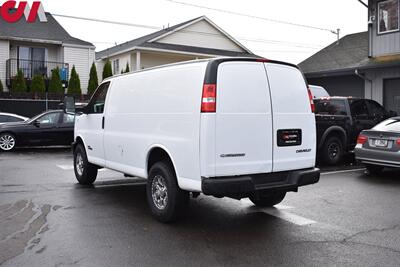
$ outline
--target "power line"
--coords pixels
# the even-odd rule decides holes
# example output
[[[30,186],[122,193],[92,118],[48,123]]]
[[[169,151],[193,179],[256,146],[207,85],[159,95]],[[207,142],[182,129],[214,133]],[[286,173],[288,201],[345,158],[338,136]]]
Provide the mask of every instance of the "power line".
[[[130,23],[117,21],[107,20],[92,18],[85,17],[75,16],[60,14],[52,14],[53,16],[72,19],[83,20],[87,21],[104,23],[117,25],[126,26],[156,30],[161,30],[162,28],[160,27],[149,25]],[[278,40],[272,40],[241,37],[236,38],[243,41],[263,43],[277,45],[283,45],[304,48],[309,48],[318,49],[323,47],[319,45],[300,43],[290,42]],[[219,34],[188,30],[181,30],[181,32],[186,33],[193,33],[205,35],[210,35],[219,36]]]
[[[271,22],[283,24],[300,27],[318,30],[324,31],[328,31],[332,33],[337,34],[338,33],[334,30],[303,24],[296,23],[280,20],[263,17],[233,11],[216,8],[209,7],[200,5],[183,2],[174,0],[163,0],[173,3],[188,6],[216,11],[229,14],[235,15],[252,18],[266,21]]]

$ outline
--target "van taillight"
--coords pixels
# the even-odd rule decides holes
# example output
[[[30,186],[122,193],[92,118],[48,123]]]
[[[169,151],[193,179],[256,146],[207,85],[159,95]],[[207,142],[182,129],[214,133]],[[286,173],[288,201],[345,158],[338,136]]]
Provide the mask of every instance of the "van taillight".
[[[357,139],[357,144],[363,144],[367,142],[368,141],[368,137],[360,134]]]
[[[201,112],[207,113],[208,112],[216,112],[216,85],[214,84],[204,84],[203,87],[202,97],[201,108]]]
[[[313,100],[313,96],[311,91],[309,88],[307,89],[310,103],[311,109],[312,112],[315,113],[315,105]]]

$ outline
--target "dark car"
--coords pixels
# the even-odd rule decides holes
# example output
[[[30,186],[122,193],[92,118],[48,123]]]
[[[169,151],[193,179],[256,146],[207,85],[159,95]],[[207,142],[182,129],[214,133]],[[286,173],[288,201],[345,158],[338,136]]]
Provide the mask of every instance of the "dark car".
[[[357,144],[355,148],[355,155],[357,160],[365,164],[370,174],[377,174],[385,167],[391,167],[400,168],[400,117],[395,117],[384,121],[369,130],[365,130],[361,132],[357,140]]]
[[[8,123],[0,125],[0,151],[9,151],[16,147],[25,146],[41,146],[64,145],[69,145],[73,142],[74,126],[74,122],[75,116],[72,114],[67,114],[60,110],[55,110],[42,113],[26,121],[12,123]]]
[[[367,99],[354,98],[350,97],[328,97],[326,98],[314,99],[316,116],[317,142],[318,154],[324,163],[331,165],[335,164],[341,161],[345,153],[354,149],[358,135],[362,130],[369,129],[387,118],[394,116],[394,114],[385,110],[382,106],[375,101]]]
[[[0,112],[0,124],[6,123],[13,122],[25,121],[29,119],[29,118],[21,116],[16,114]]]

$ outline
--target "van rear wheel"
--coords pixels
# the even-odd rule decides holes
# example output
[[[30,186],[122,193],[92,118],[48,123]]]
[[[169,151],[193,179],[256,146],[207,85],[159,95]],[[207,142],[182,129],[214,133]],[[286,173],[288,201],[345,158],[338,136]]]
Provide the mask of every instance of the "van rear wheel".
[[[263,207],[271,207],[280,203],[281,202],[282,202],[286,195],[286,192],[277,192],[272,194],[266,195],[255,194],[255,195],[249,197],[249,198],[256,206]]]
[[[78,144],[75,149],[74,152],[74,169],[75,175],[79,183],[85,185],[89,185],[93,183],[96,179],[97,177],[98,170],[97,166],[88,162],[87,156],[84,148],[82,144]]]
[[[146,192],[147,190],[147,200],[152,214],[158,221],[166,223],[176,220],[177,218],[186,207],[189,200],[189,193],[179,188],[174,171],[170,165],[164,162],[157,162],[150,169],[148,178]]]

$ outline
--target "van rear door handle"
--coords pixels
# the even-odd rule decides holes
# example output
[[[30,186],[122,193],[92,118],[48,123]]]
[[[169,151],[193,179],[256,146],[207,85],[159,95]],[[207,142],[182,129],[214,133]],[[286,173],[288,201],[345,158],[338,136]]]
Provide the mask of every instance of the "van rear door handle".
[[[105,118],[103,115],[102,120],[102,129],[104,129],[105,122]]]

